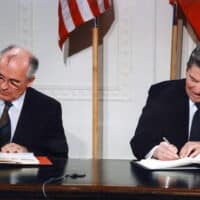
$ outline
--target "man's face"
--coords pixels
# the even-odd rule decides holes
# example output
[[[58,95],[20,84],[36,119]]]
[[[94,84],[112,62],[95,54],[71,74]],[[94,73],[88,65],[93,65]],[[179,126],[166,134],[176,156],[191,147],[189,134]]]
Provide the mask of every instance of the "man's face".
[[[187,94],[189,97],[193,102],[200,102],[200,68],[195,65],[192,65],[190,69],[187,70],[186,77],[186,90]]]
[[[16,99],[23,94],[26,89],[26,88],[30,86],[33,80],[28,80],[26,74],[27,74],[28,66],[28,55],[24,54],[15,55],[9,54],[4,55],[0,60],[0,99],[7,101],[11,101]]]

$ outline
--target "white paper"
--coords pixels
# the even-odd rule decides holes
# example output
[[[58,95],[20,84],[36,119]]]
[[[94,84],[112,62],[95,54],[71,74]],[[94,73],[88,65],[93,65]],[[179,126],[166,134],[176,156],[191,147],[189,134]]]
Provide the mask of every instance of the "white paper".
[[[37,158],[35,157],[33,153],[4,153],[0,152],[0,163],[13,164],[39,164],[39,162]]]
[[[151,158],[152,159],[143,159],[139,161],[137,161],[135,162],[145,168],[152,170],[157,169],[168,169],[177,167],[186,166],[192,164],[200,164],[200,155],[196,156],[198,157],[192,158],[188,157],[184,158],[181,158],[176,160],[164,161]]]

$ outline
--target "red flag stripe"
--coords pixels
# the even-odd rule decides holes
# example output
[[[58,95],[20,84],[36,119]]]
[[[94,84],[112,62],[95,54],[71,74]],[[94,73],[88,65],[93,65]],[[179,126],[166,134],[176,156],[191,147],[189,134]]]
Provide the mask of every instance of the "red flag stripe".
[[[97,1],[91,0],[87,0],[88,2],[88,4],[94,16],[96,16],[100,15],[100,11],[98,6]]]
[[[111,6],[111,2],[108,0],[104,0],[104,4],[105,10],[109,8]]]
[[[82,17],[84,20],[84,22],[86,22],[91,19],[94,18],[94,14],[92,12],[87,0],[76,0],[79,8],[80,14],[81,12]]]
[[[64,43],[66,36],[67,38],[69,34],[65,26],[62,13],[60,1],[59,4],[58,10],[59,24],[59,38],[60,36],[59,41],[59,47],[62,48],[62,44]]]
[[[84,23],[84,21],[79,10],[77,3],[77,1],[73,0],[68,0],[69,9],[70,9],[71,16],[75,25],[77,26],[83,23]]]
[[[170,5],[171,4],[174,4],[175,2],[175,0],[169,0]]]
[[[75,28],[88,21],[104,12],[111,6],[111,0],[59,0],[59,45],[61,49],[64,42],[69,36],[69,35]]]
[[[197,35],[198,38],[200,38],[200,20],[199,22],[200,16],[200,1],[198,0],[199,1],[195,0],[197,1],[191,0],[179,0],[178,2],[183,11],[183,12],[185,15],[187,19],[192,26]]]
[[[197,37],[200,38],[200,6],[200,1],[198,0],[169,0],[169,3],[174,4],[180,7],[184,14],[188,22],[189,22],[196,33]]]
[[[76,27],[74,23],[73,19],[71,15],[68,1],[70,0],[60,0],[61,9],[62,13],[63,20],[65,27],[68,31],[69,32],[73,31],[75,28]]]
[[[105,9],[104,0],[100,0],[98,1],[97,2],[99,8],[101,14],[102,13],[106,10]]]

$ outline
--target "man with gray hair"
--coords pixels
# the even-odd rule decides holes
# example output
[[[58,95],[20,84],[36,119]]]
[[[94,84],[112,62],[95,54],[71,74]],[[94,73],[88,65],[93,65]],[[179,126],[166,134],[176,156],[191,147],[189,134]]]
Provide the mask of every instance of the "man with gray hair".
[[[29,51],[23,48],[13,45],[7,47],[0,52],[0,116],[1,114],[0,123],[0,146],[1,152],[9,152],[13,153],[24,152],[32,152],[38,155],[57,156],[68,157],[68,147],[62,122],[62,116],[61,105],[58,101],[39,92],[30,87],[35,79],[35,72],[37,71],[39,63],[37,58]]]

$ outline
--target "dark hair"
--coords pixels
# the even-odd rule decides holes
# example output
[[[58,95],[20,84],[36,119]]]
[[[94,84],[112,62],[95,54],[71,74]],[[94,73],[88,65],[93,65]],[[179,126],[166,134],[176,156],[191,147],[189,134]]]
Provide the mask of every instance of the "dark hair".
[[[200,68],[200,45],[198,45],[192,52],[189,59],[187,63],[187,70],[190,69],[192,65],[195,65]]]

